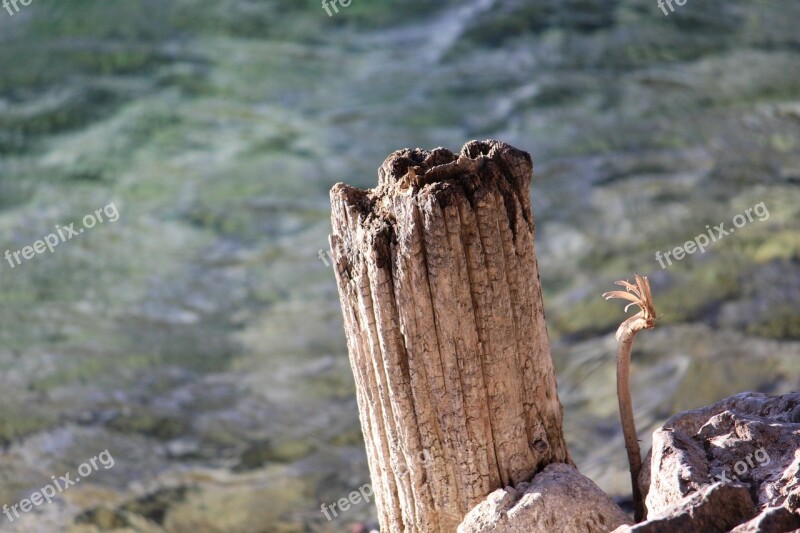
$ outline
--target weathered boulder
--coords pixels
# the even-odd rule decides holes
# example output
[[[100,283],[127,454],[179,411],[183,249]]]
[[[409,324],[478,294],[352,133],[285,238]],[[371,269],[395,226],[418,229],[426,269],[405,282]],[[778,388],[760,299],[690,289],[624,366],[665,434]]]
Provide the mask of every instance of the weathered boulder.
[[[767,533],[790,532],[800,529],[800,516],[792,512],[785,507],[778,507],[776,508],[767,508],[758,516],[734,528],[730,533]]]
[[[686,497],[693,494],[712,495],[716,492],[704,490],[711,484],[719,482],[724,484],[737,483],[746,488],[761,514],[749,522],[742,531],[791,531],[800,508],[800,392],[774,397],[758,393],[741,393],[712,405],[678,414],[667,421],[653,436],[653,445],[640,479],[648,510],[648,520],[685,513],[691,514],[710,507],[703,505],[686,506]],[[783,506],[788,512],[774,510]],[[741,523],[750,518],[742,516]]]
[[[570,465],[558,463],[547,466],[529,482],[520,483],[515,486],[496,490],[470,511],[458,528],[459,533],[505,532],[510,533],[550,533],[556,531],[607,532],[623,524],[631,523],[630,519],[600,488]]]
[[[747,487],[741,484],[729,484],[717,482],[689,495],[658,513],[649,513],[647,521],[631,526],[621,526],[613,533],[724,533],[754,516],[756,509]]]

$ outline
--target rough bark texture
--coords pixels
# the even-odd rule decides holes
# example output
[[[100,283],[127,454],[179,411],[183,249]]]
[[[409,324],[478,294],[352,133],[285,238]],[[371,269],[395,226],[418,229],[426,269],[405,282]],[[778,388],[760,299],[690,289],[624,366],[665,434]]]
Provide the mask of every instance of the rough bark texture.
[[[470,512],[458,529],[458,533],[543,533],[564,532],[605,533],[621,525],[631,523],[629,517],[598,487],[588,478],[579,473],[574,467],[564,464],[553,464],[548,466],[529,483],[523,482],[514,487],[496,490]]]
[[[378,187],[365,192],[339,183],[331,191],[333,233],[330,239],[343,312],[351,364],[355,376],[360,415],[382,531],[453,531],[468,511],[493,490],[526,481],[551,462],[570,462],[562,432],[562,410],[557,396],[533,243],[534,226],[529,197],[532,163],[529,155],[497,141],[472,141],[457,155],[445,149],[396,151],[381,165]]]

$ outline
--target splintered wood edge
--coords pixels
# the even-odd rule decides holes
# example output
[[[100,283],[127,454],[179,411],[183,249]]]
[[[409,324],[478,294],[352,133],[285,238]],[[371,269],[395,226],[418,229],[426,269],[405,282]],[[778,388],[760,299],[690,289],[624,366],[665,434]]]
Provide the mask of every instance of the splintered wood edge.
[[[534,228],[529,193],[533,167],[530,155],[498,141],[471,141],[457,155],[446,149],[397,151],[382,163],[375,189],[362,190],[339,183],[331,191],[333,233],[330,237],[360,415],[382,528],[401,531],[454,531],[467,511],[493,489],[531,479],[535,472],[552,462],[571,462],[562,431],[562,414],[549,347],[533,243]],[[434,460],[424,466],[414,459],[424,449]]]
[[[378,186],[372,189],[364,190],[341,183],[334,185],[330,192],[331,202],[334,209],[333,217],[358,214],[358,225],[369,232],[380,232],[393,227],[395,222],[392,206],[397,195],[417,195],[432,192],[443,207],[450,204],[449,198],[457,187],[470,199],[478,189],[498,189],[505,196],[512,194],[522,207],[522,215],[533,232],[533,218],[531,213],[529,193],[533,167],[532,159],[528,153],[496,140],[468,141],[457,155],[445,148],[437,148],[431,151],[419,149],[405,149],[396,151],[387,158],[378,170]],[[513,221],[517,211],[507,202],[508,219]],[[337,208],[347,211],[338,213]]]

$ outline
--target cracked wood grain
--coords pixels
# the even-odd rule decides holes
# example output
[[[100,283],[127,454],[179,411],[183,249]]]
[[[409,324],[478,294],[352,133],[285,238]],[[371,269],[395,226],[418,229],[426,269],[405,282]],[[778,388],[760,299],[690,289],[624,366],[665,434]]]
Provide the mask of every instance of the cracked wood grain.
[[[494,489],[528,480],[550,462],[571,462],[562,433],[562,415],[545,323],[540,284],[533,243],[534,231],[529,195],[532,164],[529,155],[497,141],[469,142],[458,155],[441,148],[432,151],[404,150],[393,153],[380,167],[378,187],[365,192],[339,183],[331,191],[333,233],[330,238],[362,428],[382,532],[454,531],[466,513]]]

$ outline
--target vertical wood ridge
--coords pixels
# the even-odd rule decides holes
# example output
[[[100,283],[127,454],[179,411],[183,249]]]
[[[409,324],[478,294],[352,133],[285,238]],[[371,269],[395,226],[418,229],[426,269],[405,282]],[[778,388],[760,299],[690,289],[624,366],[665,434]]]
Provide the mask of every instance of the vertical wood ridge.
[[[467,512],[495,488],[526,481],[550,462],[570,462],[561,430],[561,410],[549,348],[533,241],[534,228],[528,193],[532,165],[528,155],[496,141],[470,142],[457,155],[445,149],[399,151],[389,157],[380,169],[378,188],[364,192],[339,183],[331,190],[333,231],[331,242],[362,427],[382,531],[453,532]]]

